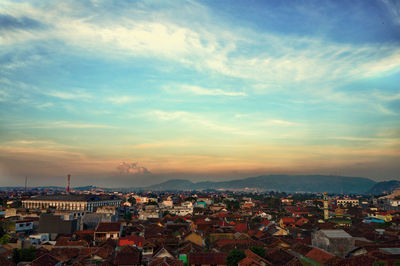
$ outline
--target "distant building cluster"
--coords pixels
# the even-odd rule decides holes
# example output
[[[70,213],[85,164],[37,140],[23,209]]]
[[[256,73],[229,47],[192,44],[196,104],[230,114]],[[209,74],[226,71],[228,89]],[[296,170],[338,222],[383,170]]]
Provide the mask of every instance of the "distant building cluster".
[[[395,265],[400,262],[400,208],[396,203],[399,192],[378,198],[359,195],[308,194],[266,193],[243,191],[169,191],[162,192],[148,191],[129,193],[90,190],[70,193],[47,191],[48,196],[39,191],[11,191],[2,193],[1,228],[0,265],[183,265],[374,265]]]

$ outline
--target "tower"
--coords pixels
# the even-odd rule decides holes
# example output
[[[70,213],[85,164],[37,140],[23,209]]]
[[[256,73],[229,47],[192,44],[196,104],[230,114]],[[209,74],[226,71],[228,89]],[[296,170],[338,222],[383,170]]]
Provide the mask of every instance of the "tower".
[[[327,193],[325,193],[327,192],[323,193],[323,204],[324,216],[324,220],[328,220],[329,216],[328,201]]]
[[[69,193],[70,191],[70,179],[71,175],[69,173],[67,176],[67,185],[66,192]]]

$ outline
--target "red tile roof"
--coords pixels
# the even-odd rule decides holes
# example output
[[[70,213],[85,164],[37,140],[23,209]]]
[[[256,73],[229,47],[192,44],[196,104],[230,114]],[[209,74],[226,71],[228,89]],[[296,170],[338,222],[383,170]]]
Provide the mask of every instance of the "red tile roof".
[[[118,246],[135,245],[139,247],[141,247],[142,246],[145,239],[142,237],[134,235],[130,235],[132,236],[128,236],[119,238],[118,242]]]
[[[32,261],[31,265],[34,266],[53,266],[60,262],[60,261],[55,258],[52,256],[48,254],[46,254]]]
[[[189,264],[201,264],[199,265],[207,264],[211,265],[212,264],[222,265],[226,265],[226,258],[227,254],[223,253],[211,252],[200,252],[198,253],[191,253],[189,254],[189,258],[188,260]]]
[[[116,265],[136,265],[140,264],[140,252],[137,248],[128,246],[126,246],[117,253],[113,262]]]
[[[305,256],[314,260],[320,263],[324,264],[335,257],[334,255],[326,252],[320,249],[314,248],[305,255]]]

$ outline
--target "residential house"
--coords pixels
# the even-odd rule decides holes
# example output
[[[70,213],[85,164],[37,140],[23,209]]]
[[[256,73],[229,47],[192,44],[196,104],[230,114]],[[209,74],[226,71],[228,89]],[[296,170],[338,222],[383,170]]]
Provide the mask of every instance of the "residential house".
[[[118,239],[120,236],[122,232],[122,224],[119,222],[101,222],[103,223],[99,223],[94,233],[94,240],[97,241],[103,241],[107,239]]]

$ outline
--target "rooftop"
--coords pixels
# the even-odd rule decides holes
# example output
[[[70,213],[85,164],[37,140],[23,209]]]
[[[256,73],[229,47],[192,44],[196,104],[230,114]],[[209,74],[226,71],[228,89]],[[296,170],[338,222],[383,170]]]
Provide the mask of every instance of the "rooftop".
[[[352,236],[348,234],[348,233],[343,230],[321,230],[327,237],[332,238],[351,238]]]
[[[44,195],[32,197],[28,200],[36,200],[45,201],[43,200],[50,201],[99,201],[108,200],[119,199],[115,196],[113,195],[107,196],[109,195],[88,195],[68,194],[59,194],[57,195]]]

